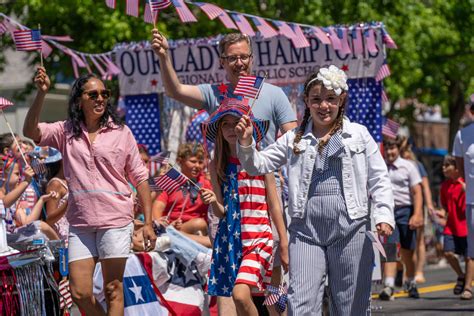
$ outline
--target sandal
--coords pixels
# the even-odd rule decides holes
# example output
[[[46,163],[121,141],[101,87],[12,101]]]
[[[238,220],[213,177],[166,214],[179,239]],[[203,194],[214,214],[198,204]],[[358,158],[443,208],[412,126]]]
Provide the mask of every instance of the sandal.
[[[471,300],[473,296],[472,291],[469,289],[464,289],[460,297],[461,300]]]
[[[453,290],[453,293],[456,295],[460,295],[463,291],[465,283],[465,278],[463,277],[458,277],[457,281]]]

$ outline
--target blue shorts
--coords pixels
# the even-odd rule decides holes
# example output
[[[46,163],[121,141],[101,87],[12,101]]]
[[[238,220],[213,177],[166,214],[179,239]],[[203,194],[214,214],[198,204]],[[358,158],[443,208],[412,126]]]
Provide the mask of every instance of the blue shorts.
[[[459,255],[466,256],[467,256],[467,237],[461,237],[450,235],[446,235],[445,233],[444,238],[444,252],[453,252]]]
[[[388,237],[387,243],[400,243],[401,249],[414,250],[416,247],[416,230],[411,230],[408,224],[409,220],[413,213],[413,207],[411,206],[396,207],[394,212],[396,225],[392,235]]]

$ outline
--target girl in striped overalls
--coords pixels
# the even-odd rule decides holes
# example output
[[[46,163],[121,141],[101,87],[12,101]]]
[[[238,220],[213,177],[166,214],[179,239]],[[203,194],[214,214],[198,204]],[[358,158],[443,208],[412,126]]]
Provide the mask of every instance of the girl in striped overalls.
[[[202,189],[201,194],[204,203],[211,204],[214,212],[220,219],[217,233],[214,242],[212,260],[209,278],[208,291],[209,295],[224,296],[232,295],[238,315],[258,315],[257,310],[252,300],[252,287],[262,291],[270,281],[272,269],[272,249],[273,245],[272,232],[269,215],[270,214],[279,234],[282,265],[286,270],[288,262],[287,238],[277,193],[273,174],[258,176],[250,176],[241,166],[236,156],[236,144],[237,138],[234,129],[241,116],[250,112],[245,100],[231,99],[225,99],[219,108],[209,119],[205,127],[206,138],[215,143],[215,157],[210,164],[211,181],[214,191]],[[257,142],[263,138],[268,128],[268,121],[252,120],[256,130],[255,137]],[[229,308],[228,304],[224,307]]]
[[[260,152],[256,150],[252,137],[253,128],[247,116],[240,120],[235,130],[239,138],[237,149],[239,159],[246,170],[253,175],[268,173],[287,164],[289,181],[289,214],[291,221],[289,228],[289,315],[312,315],[321,314],[323,291],[326,278],[329,282],[331,315],[364,315],[370,313],[370,291],[374,256],[372,243],[366,234],[371,225],[369,203],[379,235],[389,235],[394,227],[392,192],[386,166],[377,145],[365,127],[347,120],[343,114],[348,89],[346,74],[335,66],[321,69],[307,80],[304,86],[305,113],[299,129],[287,132],[274,143]]]

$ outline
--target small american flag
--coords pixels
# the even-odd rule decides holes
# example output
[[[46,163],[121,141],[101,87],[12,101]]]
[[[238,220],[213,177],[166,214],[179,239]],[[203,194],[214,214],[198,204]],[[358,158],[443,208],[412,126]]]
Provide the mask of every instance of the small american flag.
[[[156,15],[154,14],[153,13],[149,3],[147,1],[145,5],[144,16],[144,20],[146,23],[150,23],[153,24],[156,20]]]
[[[13,103],[5,98],[1,97],[0,98],[0,110],[3,110],[13,105]]]
[[[386,137],[395,139],[397,136],[400,125],[400,124],[392,120],[387,118],[385,122],[382,127],[382,135]]]
[[[151,8],[154,11],[152,12],[157,12],[160,10],[162,10],[170,6],[171,4],[171,0],[147,0],[147,3],[149,3]]]
[[[239,79],[238,83],[234,91],[234,94],[237,95],[246,96],[252,98],[257,99],[261,88],[263,86],[264,78],[262,77],[256,76],[258,77],[252,76],[241,76]]]
[[[191,11],[184,2],[183,0],[172,0],[173,4],[175,7],[180,19],[183,23],[193,22],[197,22],[197,18],[193,15]]]
[[[383,65],[382,65],[377,73],[376,77],[375,78],[377,82],[381,81],[385,78],[389,76],[390,76],[391,73],[388,65],[386,61],[384,61]]]
[[[67,309],[71,308],[73,303],[71,293],[70,294],[69,280],[66,279],[62,279],[59,284],[59,288],[60,298],[59,297],[60,303],[60,309],[69,308]]]
[[[266,289],[268,292],[268,294],[265,299],[263,304],[266,305],[273,305],[277,304],[275,305],[281,314],[286,308],[287,296],[287,288],[286,284],[280,284],[279,288],[269,285],[267,285]]]
[[[116,5],[116,0],[105,0],[105,2],[107,6],[108,7],[114,9],[115,9]]]
[[[31,162],[31,166],[34,171],[36,175],[45,175],[47,171],[45,164],[40,160],[38,159],[33,159]]]
[[[126,14],[131,16],[138,17],[139,13],[139,0],[126,0]]]
[[[386,92],[385,89],[382,89],[382,96],[381,94],[382,101],[383,103],[387,103],[390,102],[390,101]]]
[[[278,35],[278,32],[270,26],[270,24],[260,17],[252,17],[253,22],[264,38],[270,38]]]
[[[173,193],[175,191],[188,181],[188,178],[178,171],[173,167],[167,172],[167,173],[161,176],[157,177],[154,178],[154,181],[157,187],[162,190],[167,192],[169,194]]]
[[[290,39],[295,47],[296,48],[302,48],[311,46],[307,39],[301,28],[298,24],[290,24],[290,25],[292,28],[295,35],[295,37]]]
[[[155,162],[161,164],[166,164],[169,162],[169,158],[170,152],[168,151],[164,151],[166,152],[161,152],[151,157],[150,156],[150,161]]]
[[[239,14],[232,14],[232,16],[241,33],[251,36],[255,36],[255,33],[250,24],[243,15]]]
[[[40,30],[16,30],[13,34],[15,44],[18,51],[23,51],[40,50],[42,49],[41,34]]]

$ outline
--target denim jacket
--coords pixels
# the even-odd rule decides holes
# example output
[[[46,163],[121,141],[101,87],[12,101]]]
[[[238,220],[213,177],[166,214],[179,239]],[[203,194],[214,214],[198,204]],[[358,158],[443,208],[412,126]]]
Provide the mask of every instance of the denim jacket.
[[[342,158],[343,169],[342,174],[344,197],[350,218],[355,219],[367,216],[369,212],[369,199],[374,218],[376,224],[384,222],[395,228],[395,222],[393,212],[394,206],[393,195],[386,165],[377,145],[365,127],[359,124],[344,119],[342,134],[345,153]],[[308,193],[317,151],[317,141],[312,132],[312,122],[309,122],[305,131],[300,141],[297,145],[301,152],[297,155],[293,154],[294,141],[296,130],[288,131],[274,143],[262,151],[258,151],[254,142],[249,146],[237,145],[238,157],[243,167],[252,175],[264,174],[275,170],[287,163],[289,182],[289,216],[303,219],[308,199]]]

